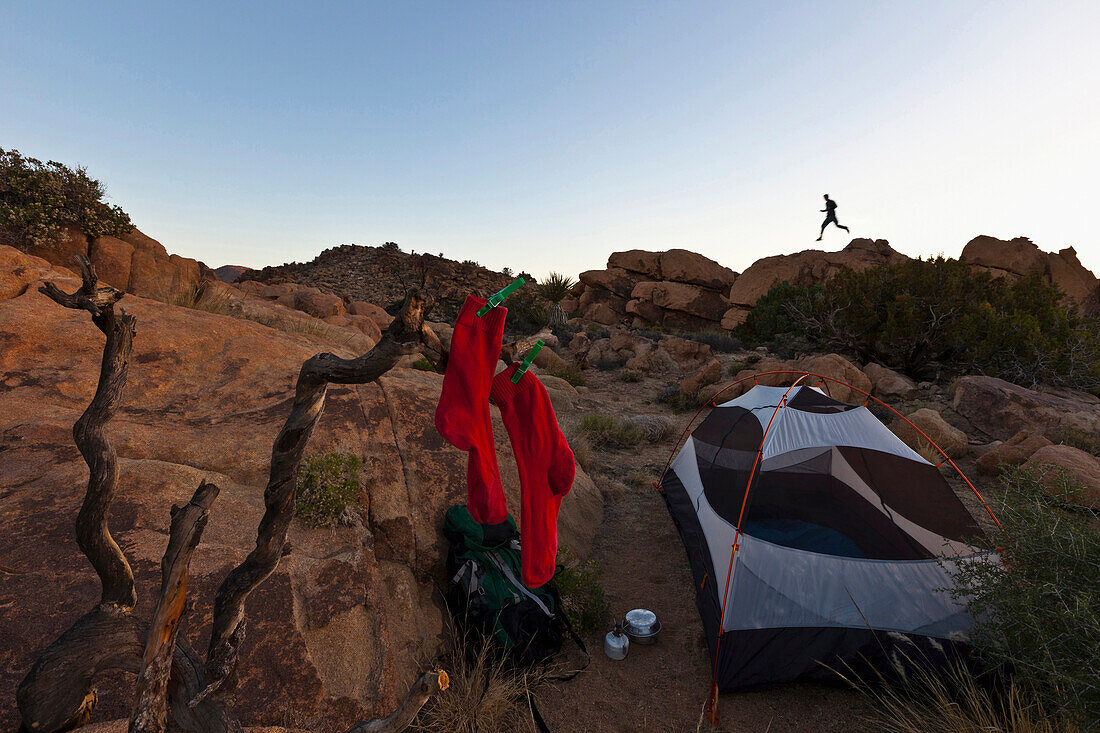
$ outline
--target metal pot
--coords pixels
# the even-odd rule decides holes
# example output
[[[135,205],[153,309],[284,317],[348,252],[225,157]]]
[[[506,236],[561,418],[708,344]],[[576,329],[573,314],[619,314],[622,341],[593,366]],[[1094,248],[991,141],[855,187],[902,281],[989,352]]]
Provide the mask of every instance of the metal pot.
[[[661,630],[661,624],[654,613],[645,609],[635,609],[627,613],[623,624],[623,628],[629,638],[637,643],[645,645],[655,643]]]

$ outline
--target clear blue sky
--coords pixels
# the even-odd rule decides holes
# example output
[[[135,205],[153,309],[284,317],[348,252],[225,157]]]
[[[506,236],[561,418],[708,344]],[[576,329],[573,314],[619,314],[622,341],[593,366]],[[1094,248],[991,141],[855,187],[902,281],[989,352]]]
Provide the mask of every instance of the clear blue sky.
[[[886,238],[908,255],[956,254],[973,235],[1029,236],[1047,251],[1074,245],[1087,266],[1100,272],[1097,177],[1100,166],[1100,2],[549,2],[395,2],[384,3],[4,2],[0,9],[0,145],[40,158],[85,164],[142,229],[173,251],[210,263],[268,264],[307,259],[333,244],[399,242],[404,248],[541,274],[600,268],[615,249],[687,247],[739,270],[761,256],[815,247],[823,192],[833,195],[854,235]],[[826,233],[825,247],[840,248],[848,239],[836,230]]]

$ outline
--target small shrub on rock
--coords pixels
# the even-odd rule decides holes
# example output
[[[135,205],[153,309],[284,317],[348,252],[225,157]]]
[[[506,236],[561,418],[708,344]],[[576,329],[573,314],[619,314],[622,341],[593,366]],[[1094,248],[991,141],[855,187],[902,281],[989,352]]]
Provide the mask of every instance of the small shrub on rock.
[[[21,248],[53,246],[57,242],[62,226],[74,225],[86,235],[96,237],[107,235],[120,236],[134,230],[129,217],[120,207],[104,203],[105,189],[99,181],[88,176],[84,167],[71,168],[55,161],[44,163],[36,159],[22,156],[17,150],[0,150],[0,243]]]
[[[724,331],[702,331],[689,334],[684,334],[683,337],[702,343],[710,345],[714,351],[722,353],[734,353],[742,350],[742,344],[740,340],[729,333]]]
[[[296,516],[306,525],[312,527],[332,526],[338,523],[358,501],[360,492],[358,473],[361,461],[354,455],[331,452],[306,457],[302,462],[298,477],[295,511]]]
[[[623,382],[634,383],[640,382],[643,376],[642,371],[635,369],[625,369],[620,373],[620,378]]]
[[[410,364],[411,368],[419,371],[436,372],[437,370],[435,366],[427,358],[422,357]]]

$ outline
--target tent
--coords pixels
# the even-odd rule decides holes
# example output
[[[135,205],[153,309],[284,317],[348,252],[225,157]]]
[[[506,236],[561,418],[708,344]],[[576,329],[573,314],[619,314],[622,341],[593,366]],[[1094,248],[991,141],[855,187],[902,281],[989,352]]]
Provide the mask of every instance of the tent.
[[[803,374],[792,387],[754,386],[737,398],[715,405],[670,461],[659,486],[687,551],[713,666],[712,706],[718,693],[747,690],[800,679],[825,678],[849,665],[871,665],[888,672],[891,649],[904,644],[910,654],[965,642],[971,618],[947,591],[954,564],[979,552],[965,542],[981,530],[935,466],[900,440],[863,405],[853,405],[830,398],[823,389],[798,384],[813,375]]]

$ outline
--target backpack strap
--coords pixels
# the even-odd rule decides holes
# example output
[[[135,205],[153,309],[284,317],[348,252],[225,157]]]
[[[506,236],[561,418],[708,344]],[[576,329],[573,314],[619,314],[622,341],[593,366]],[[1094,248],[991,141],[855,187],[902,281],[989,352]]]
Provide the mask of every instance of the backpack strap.
[[[554,681],[567,681],[571,680],[577,676],[589,666],[591,658],[583,641],[575,631],[569,621],[568,614],[563,611],[559,616],[563,623],[563,625],[569,635],[585,656],[585,661],[583,665],[574,671],[561,675],[549,678]]]
[[[550,618],[555,618],[555,615],[536,594],[532,593],[514,574],[508,564],[503,562],[490,551],[487,555],[511,584],[525,596],[529,598]]]

